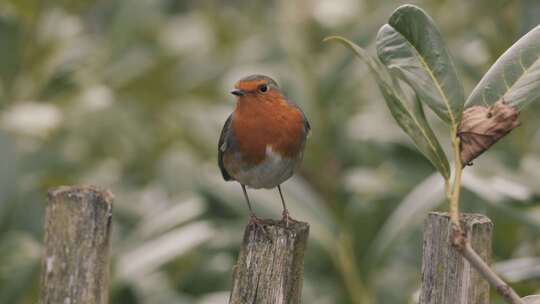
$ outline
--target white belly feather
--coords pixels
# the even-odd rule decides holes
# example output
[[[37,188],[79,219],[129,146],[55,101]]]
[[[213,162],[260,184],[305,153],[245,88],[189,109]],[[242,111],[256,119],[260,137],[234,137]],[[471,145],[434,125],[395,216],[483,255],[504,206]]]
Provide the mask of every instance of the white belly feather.
[[[268,188],[268,189],[276,187],[288,179],[293,175],[295,168],[301,157],[295,158],[289,158],[283,157],[279,154],[273,151],[271,146],[267,145],[266,148],[266,160],[256,166],[238,173],[235,177],[237,181],[251,188]]]

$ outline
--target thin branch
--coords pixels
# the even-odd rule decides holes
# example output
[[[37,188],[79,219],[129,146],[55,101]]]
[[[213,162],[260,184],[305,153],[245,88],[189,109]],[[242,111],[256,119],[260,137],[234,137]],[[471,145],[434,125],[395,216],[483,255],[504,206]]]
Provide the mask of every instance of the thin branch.
[[[449,200],[449,211],[451,222],[455,225],[459,226],[459,201],[461,185],[462,165],[460,161],[460,139],[456,135],[457,127],[453,127],[451,133],[452,149],[453,147],[455,165],[454,166],[454,175],[453,188]]]
[[[450,241],[452,246],[485,278],[508,303],[513,304],[525,304],[514,290],[500,278],[470,245],[470,240],[464,232],[459,222],[459,200],[461,185],[462,164],[460,158],[460,138],[456,136],[457,126],[453,126],[451,137],[452,146],[454,154],[455,166],[455,171],[454,175],[453,188],[451,193],[446,195],[449,199],[449,210],[452,227]],[[449,191],[448,182],[445,182],[445,188]]]
[[[451,242],[453,247],[485,278],[508,303],[515,304],[524,304],[524,303],[515,291],[499,277],[471,246],[469,240],[460,227],[452,226]]]

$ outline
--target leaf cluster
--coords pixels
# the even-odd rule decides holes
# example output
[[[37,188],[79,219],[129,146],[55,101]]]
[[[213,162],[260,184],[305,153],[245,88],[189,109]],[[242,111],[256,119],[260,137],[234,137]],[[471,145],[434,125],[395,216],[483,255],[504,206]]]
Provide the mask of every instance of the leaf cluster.
[[[377,58],[369,56],[366,51],[351,41],[341,37],[333,36],[326,39],[337,41],[350,49],[363,61],[367,64],[376,80],[390,110],[398,125],[408,134],[422,154],[427,158],[447,181],[450,175],[449,163],[438,139],[427,121],[423,106],[428,107],[443,121],[450,127],[452,137],[457,136],[464,108],[479,105],[490,107],[501,100],[506,104],[520,110],[540,97],[540,26],[536,27],[520,39],[499,58],[480,81],[465,102],[464,90],[451,57],[445,45],[439,30],[429,15],[420,8],[413,5],[402,5],[392,14],[387,23],[380,28],[376,40]],[[402,93],[408,89],[412,90],[412,94]]]

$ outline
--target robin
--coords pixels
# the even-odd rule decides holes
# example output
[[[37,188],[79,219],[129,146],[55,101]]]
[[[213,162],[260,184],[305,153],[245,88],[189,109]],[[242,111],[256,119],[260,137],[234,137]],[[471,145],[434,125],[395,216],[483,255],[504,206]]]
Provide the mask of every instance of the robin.
[[[310,131],[310,125],[300,107],[285,97],[274,80],[269,77],[261,75],[252,75],[240,79],[235,85],[235,89],[230,93],[236,96],[237,101],[235,110],[226,120],[219,139],[218,148],[218,164],[225,181],[236,181],[240,183],[249,209],[251,224],[261,224],[260,219],[254,214],[245,186],[255,189],[265,188],[272,189],[277,187],[283,207],[282,220],[287,224],[293,220],[288,212],[280,185],[292,176],[296,168],[302,160],[307,135]]]

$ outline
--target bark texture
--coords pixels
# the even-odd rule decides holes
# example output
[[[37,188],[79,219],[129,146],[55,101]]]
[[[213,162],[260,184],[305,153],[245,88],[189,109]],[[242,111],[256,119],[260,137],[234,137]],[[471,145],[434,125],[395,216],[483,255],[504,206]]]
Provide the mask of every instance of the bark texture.
[[[422,286],[420,298],[420,304],[489,304],[489,284],[451,245],[450,241],[451,231],[451,224],[449,216],[445,213],[431,212],[425,222],[422,269]],[[460,214],[460,221],[466,235],[470,240],[472,248],[476,251],[483,260],[489,263],[491,256],[491,245],[492,223],[486,216],[478,214]]]
[[[108,289],[109,259],[113,196],[110,192],[91,187],[69,187],[65,186],[49,191],[47,204],[45,209],[44,252],[42,263],[40,303],[45,304],[95,304],[108,303]]]
[[[245,230],[243,243],[240,252],[237,263],[233,271],[233,284],[229,304],[272,304],[276,303],[297,304],[301,302],[301,292],[303,277],[304,254],[306,247],[309,230],[309,224],[302,222],[295,222],[286,227],[283,222],[264,220],[264,230],[254,225],[248,225]]]

